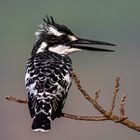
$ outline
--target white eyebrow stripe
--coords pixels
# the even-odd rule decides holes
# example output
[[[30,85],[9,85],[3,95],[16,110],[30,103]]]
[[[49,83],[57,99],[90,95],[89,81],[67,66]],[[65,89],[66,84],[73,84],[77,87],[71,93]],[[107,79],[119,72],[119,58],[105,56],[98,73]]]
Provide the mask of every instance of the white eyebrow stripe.
[[[53,35],[59,36],[63,35],[63,33],[58,31],[56,31],[58,30],[50,26],[48,29],[48,32],[51,34],[55,34]]]
[[[72,35],[68,35],[69,38],[73,41],[77,40],[77,38],[76,37]]]

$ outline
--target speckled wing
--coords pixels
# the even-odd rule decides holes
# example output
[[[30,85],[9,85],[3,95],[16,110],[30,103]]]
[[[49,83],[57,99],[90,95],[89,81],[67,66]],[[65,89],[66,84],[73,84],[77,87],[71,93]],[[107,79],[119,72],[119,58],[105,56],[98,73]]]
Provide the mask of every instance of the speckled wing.
[[[26,90],[27,88],[29,102],[28,103],[31,116],[32,117],[33,117],[41,112],[49,116],[50,115],[52,120],[56,118],[54,117],[60,117],[62,109],[66,99],[68,91],[71,85],[72,81],[71,73],[72,69],[71,59],[67,56],[62,56],[55,54],[57,53],[51,53],[48,52],[44,53],[39,53],[35,56],[31,58],[27,61],[27,66],[25,78]]]

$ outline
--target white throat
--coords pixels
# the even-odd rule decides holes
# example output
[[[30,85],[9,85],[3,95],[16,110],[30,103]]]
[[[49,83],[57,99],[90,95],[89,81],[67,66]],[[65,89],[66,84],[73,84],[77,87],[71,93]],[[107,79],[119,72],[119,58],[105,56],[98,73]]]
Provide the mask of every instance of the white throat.
[[[54,52],[60,54],[67,54],[65,55],[70,54],[74,52],[81,51],[81,49],[76,48],[72,48],[68,46],[63,45],[59,45],[55,47],[51,47],[50,46],[49,51]]]

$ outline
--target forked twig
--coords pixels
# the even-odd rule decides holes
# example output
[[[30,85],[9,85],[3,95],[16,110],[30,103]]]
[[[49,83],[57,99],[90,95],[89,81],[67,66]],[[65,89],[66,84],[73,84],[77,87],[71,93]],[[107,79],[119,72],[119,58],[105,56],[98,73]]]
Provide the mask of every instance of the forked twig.
[[[134,122],[127,119],[127,117],[124,117],[122,120],[122,116],[118,116],[111,113],[110,113],[110,109],[109,111],[107,111],[104,109],[103,108],[103,107],[99,105],[96,99],[95,97],[95,99],[91,98],[87,92],[83,89],[80,83],[80,81],[75,73],[73,71],[73,79],[74,79],[76,84],[78,88],[81,92],[85,98],[86,99],[91,103],[96,110],[97,110],[109,120],[111,120],[115,122],[120,123],[130,128],[139,132],[140,132],[140,125],[135,123]],[[114,96],[113,94],[112,103],[111,112],[113,111],[115,105],[115,101],[113,100],[116,100],[116,94],[118,94],[119,86],[119,80],[121,80],[117,78],[116,80],[115,87]],[[125,112],[124,109],[125,101],[126,97],[124,97],[126,96],[122,97],[121,105],[120,106],[121,112]]]

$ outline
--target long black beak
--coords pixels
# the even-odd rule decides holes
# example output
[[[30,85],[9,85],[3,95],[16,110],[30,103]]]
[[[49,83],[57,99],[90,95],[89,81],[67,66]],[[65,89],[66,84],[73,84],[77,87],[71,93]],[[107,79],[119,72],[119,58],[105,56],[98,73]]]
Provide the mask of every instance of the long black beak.
[[[78,38],[78,40],[72,41],[70,46],[73,48],[76,48],[84,50],[95,51],[99,51],[110,52],[114,52],[115,50],[110,49],[106,49],[94,47],[90,46],[92,45],[102,45],[113,46],[117,46],[114,44],[105,42],[93,40],[86,39]]]

